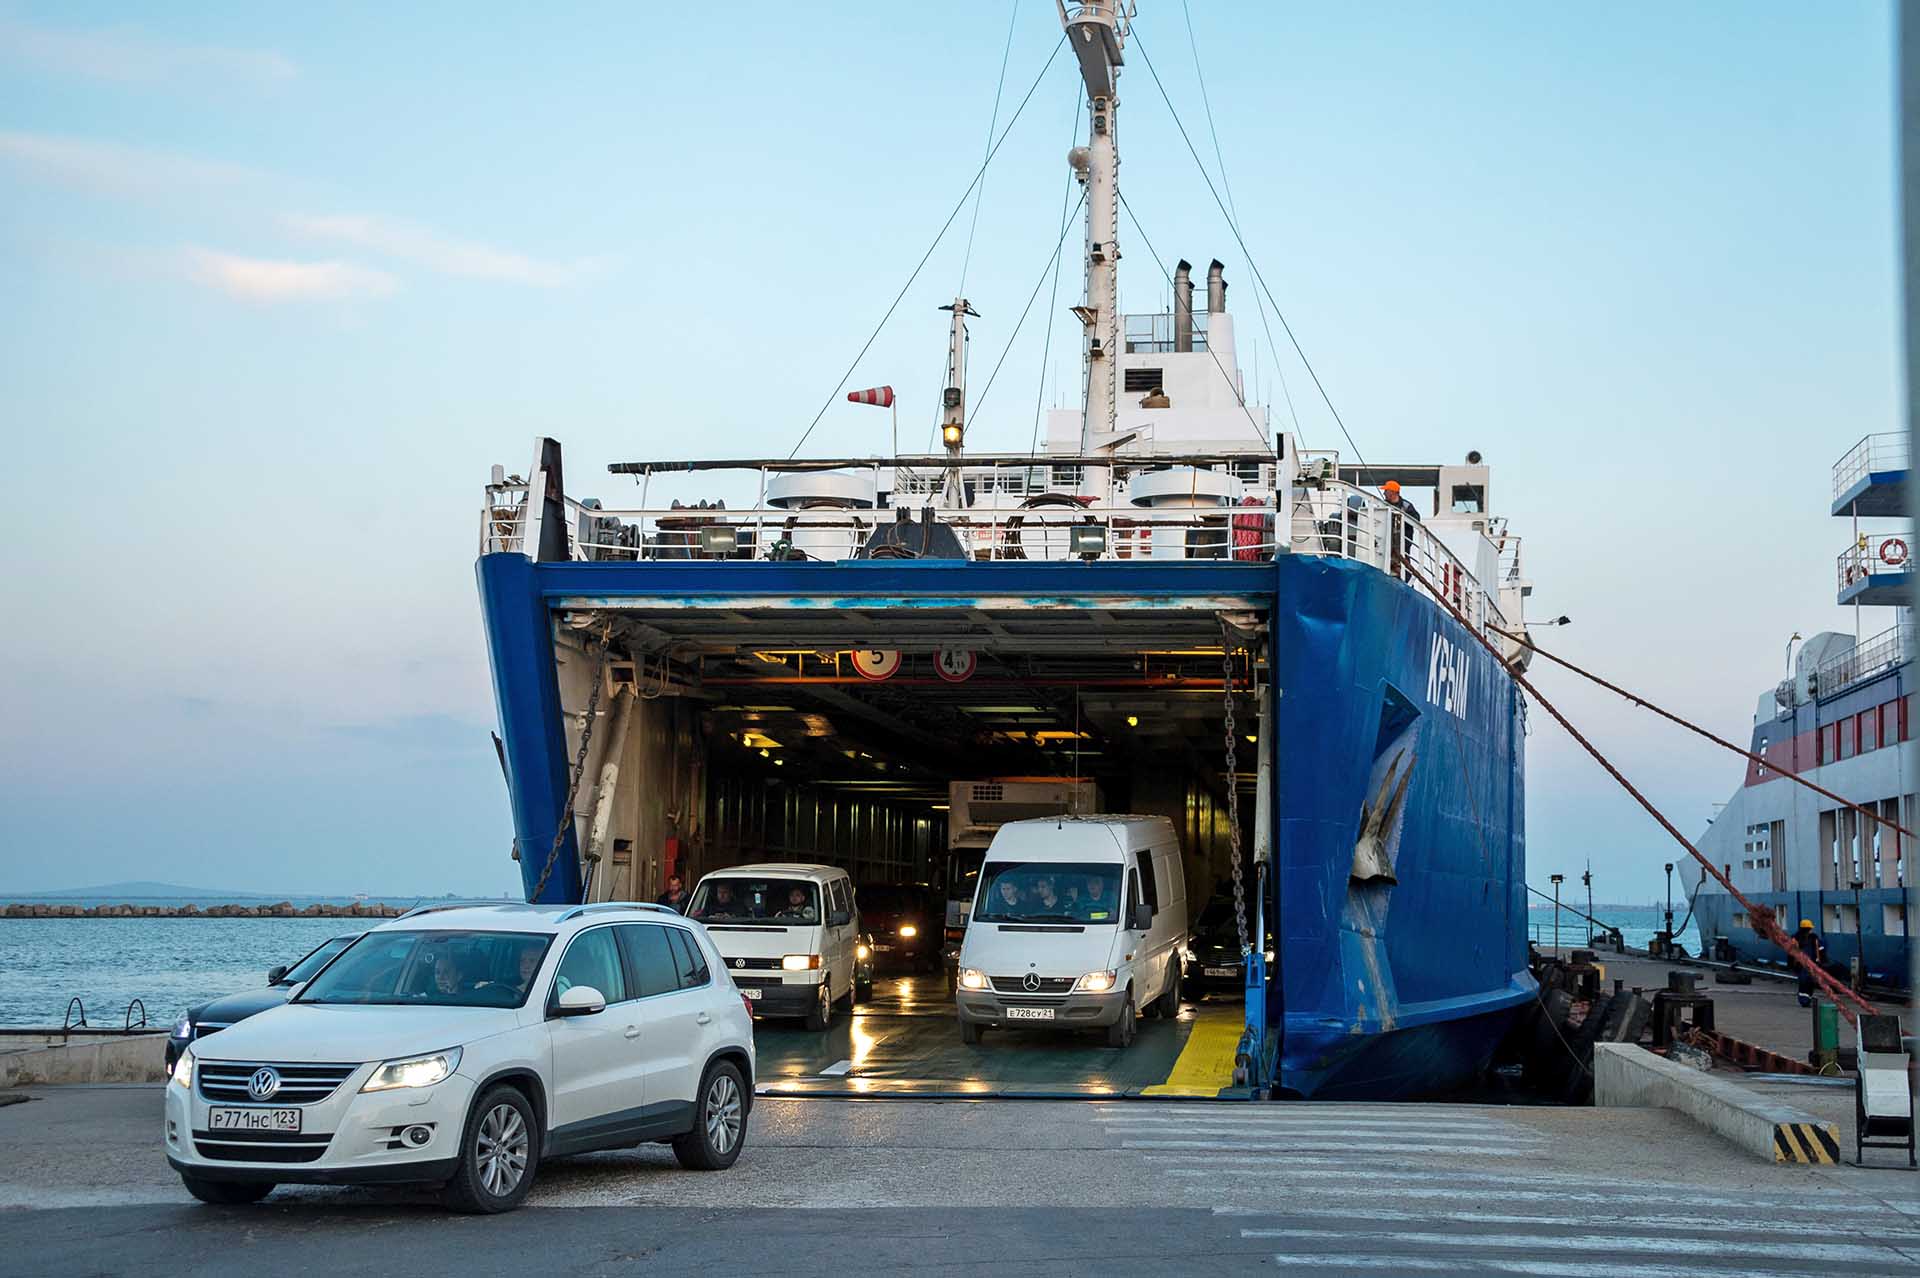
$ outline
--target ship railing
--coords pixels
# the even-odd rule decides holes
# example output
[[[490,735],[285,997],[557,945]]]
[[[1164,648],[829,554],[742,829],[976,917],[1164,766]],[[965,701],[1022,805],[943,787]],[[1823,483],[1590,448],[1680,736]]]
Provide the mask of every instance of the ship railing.
[[[1852,447],[1833,467],[1833,497],[1837,499],[1869,474],[1903,470],[1909,467],[1910,445],[1908,433],[1901,431],[1879,433],[1867,435]]]
[[[1816,673],[1818,696],[1824,700],[1862,682],[1905,664],[1914,653],[1914,624],[1907,621],[1858,644],[1852,649],[1821,664]]]
[[[1866,577],[1912,572],[1912,534],[1889,533],[1885,534],[1863,534],[1836,558],[1837,588],[1843,591]]]
[[[1445,544],[1418,521],[1388,507],[1374,492],[1330,479],[1304,488],[1284,514],[1272,501],[1249,498],[1239,505],[1164,508],[1099,504],[1057,493],[1051,505],[1013,504],[938,511],[937,522],[956,536],[966,556],[976,562],[1042,561],[1261,562],[1283,553],[1329,556],[1364,562],[1428,594],[1423,577],[1477,628],[1507,625],[1494,596]],[[613,508],[567,499],[569,557],[575,561],[640,563],[697,560],[718,565],[769,560],[841,560],[866,558],[875,531],[897,520],[900,509],[728,507]],[[481,553],[526,552],[527,484],[490,484],[482,514]]]

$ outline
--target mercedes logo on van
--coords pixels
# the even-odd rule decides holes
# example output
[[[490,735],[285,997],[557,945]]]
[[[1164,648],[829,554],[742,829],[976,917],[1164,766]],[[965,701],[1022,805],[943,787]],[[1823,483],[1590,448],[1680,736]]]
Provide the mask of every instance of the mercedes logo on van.
[[[270,1067],[262,1067],[249,1078],[247,1088],[250,1098],[257,1101],[264,1101],[272,1098],[281,1087],[281,1079],[277,1071]]]
[[[1041,980],[1036,973],[1030,971],[1023,977],[1022,984],[1024,989],[1029,992],[1036,992],[1040,987]]]

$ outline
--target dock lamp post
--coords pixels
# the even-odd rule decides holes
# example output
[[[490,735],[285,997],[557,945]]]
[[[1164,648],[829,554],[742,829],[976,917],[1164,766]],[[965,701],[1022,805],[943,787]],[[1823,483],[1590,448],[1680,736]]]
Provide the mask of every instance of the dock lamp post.
[[[1664,865],[1666,877],[1666,903],[1664,916],[1666,940],[1669,951],[1673,941],[1673,920],[1672,883],[1673,863],[1669,862]]]
[[[1560,887],[1566,877],[1558,873],[1550,874],[1550,880],[1554,888],[1554,902],[1555,906],[1554,925],[1554,948],[1557,954],[1560,944],[1559,926],[1560,922]]]
[[[1590,948],[1594,944],[1593,915],[1592,875],[1589,867],[1581,876],[1587,891],[1587,943]]]

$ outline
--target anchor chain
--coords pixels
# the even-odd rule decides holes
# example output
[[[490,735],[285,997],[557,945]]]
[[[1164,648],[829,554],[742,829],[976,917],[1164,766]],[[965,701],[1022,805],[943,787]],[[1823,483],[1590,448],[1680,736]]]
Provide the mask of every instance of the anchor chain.
[[[603,632],[598,662],[585,709],[579,745],[573,763],[567,795],[548,857],[534,888],[528,895],[529,902],[538,901],[555,867],[563,845],[565,835],[575,817],[575,804],[583,775],[596,720],[597,707],[604,684],[611,651],[611,625]]]
[[[1223,652],[1222,663],[1224,698],[1225,748],[1229,842],[1234,900],[1234,915],[1240,952],[1244,960],[1251,952],[1246,916],[1245,889],[1243,873],[1242,840],[1238,809],[1237,738],[1235,715],[1235,681],[1233,651],[1227,629],[1223,622]]]

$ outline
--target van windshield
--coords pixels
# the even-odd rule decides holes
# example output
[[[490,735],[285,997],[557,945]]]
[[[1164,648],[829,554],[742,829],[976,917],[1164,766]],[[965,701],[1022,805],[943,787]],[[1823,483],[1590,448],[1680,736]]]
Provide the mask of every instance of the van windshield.
[[[707,878],[698,885],[687,913],[689,917],[706,922],[737,922],[760,921],[789,924],[819,924],[818,886],[809,880],[740,876]]]
[[[1028,861],[988,861],[982,870],[980,894],[972,918],[984,922],[1116,923],[1120,916],[1120,866],[1110,863],[1073,863]]]

